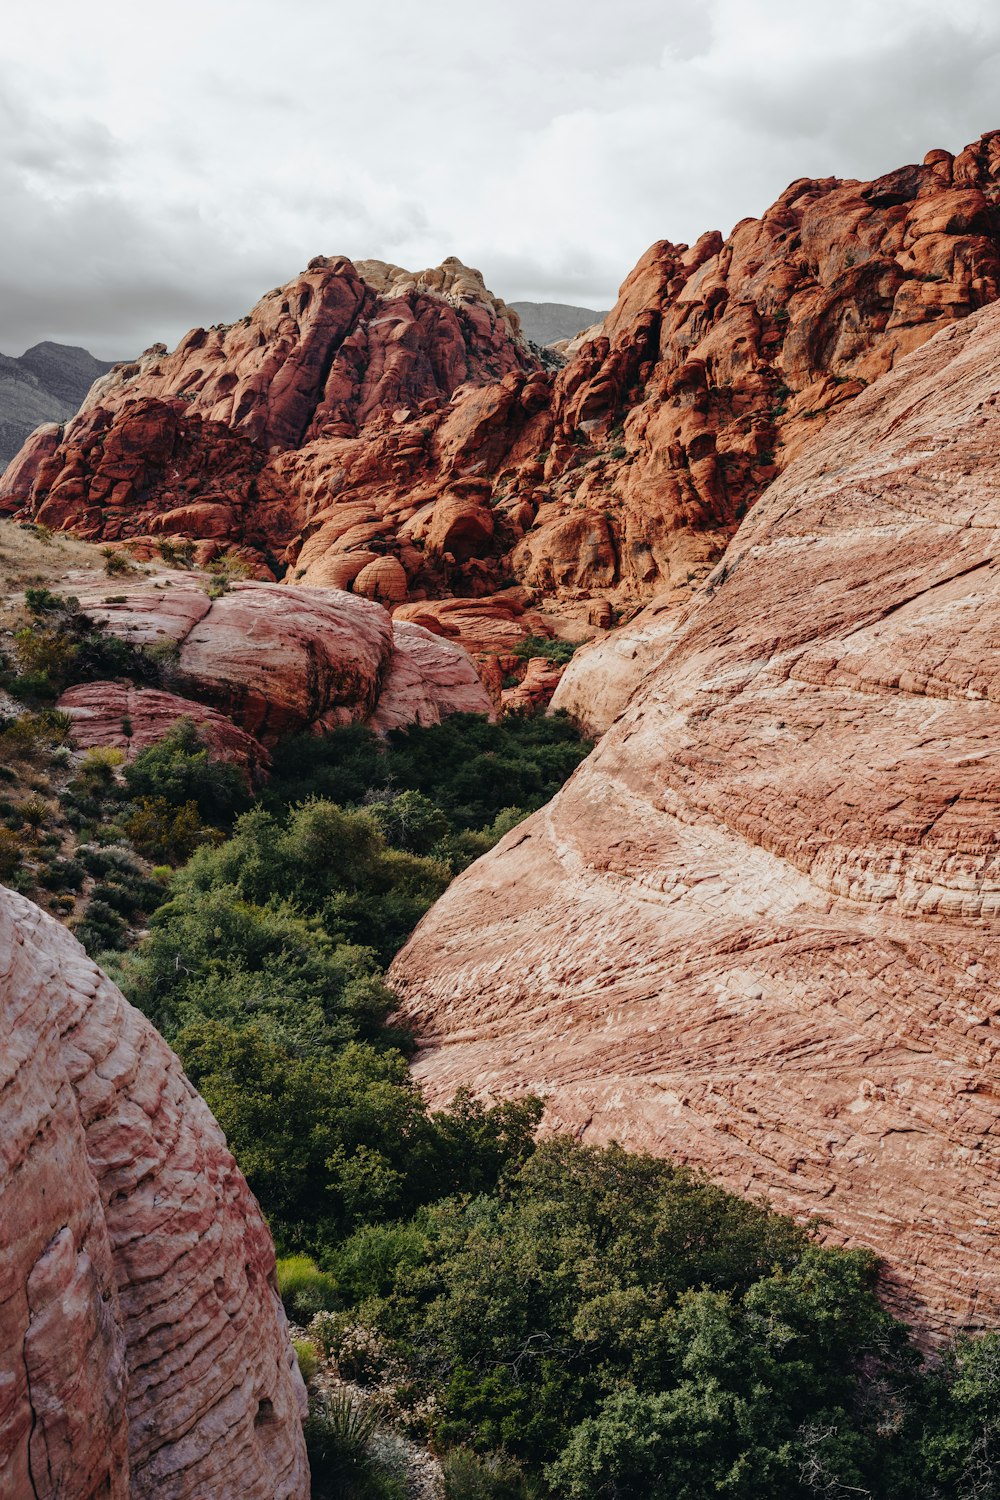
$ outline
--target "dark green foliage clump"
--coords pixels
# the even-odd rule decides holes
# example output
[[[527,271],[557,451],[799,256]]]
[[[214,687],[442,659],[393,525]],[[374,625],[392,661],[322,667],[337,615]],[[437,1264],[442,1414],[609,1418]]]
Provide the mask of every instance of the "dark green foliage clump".
[[[446,1111],[431,1111],[410,1077],[403,1038],[386,1028],[393,1003],[382,970],[453,873],[555,791],[586,751],[565,719],[461,719],[380,741],[359,727],[279,747],[271,787],[248,812],[190,739],[117,778],[94,765],[86,795],[107,822],[117,785],[129,807],[158,798],[229,828],[177,870],[143,944],[109,964],[132,997],[165,1033],[220,1122],[286,1256],[279,1273],[288,1307],[347,1378],[376,1386],[395,1413],[442,1452],[448,1500],[788,1500],[857,1495],[876,1500],[969,1500],[1000,1495],[1000,1339],[960,1340],[939,1363],[924,1368],[901,1326],[879,1305],[873,1256],[819,1247],[808,1230],[666,1161],[557,1139],[535,1144],[542,1105],[532,1097],[489,1108],[461,1091]],[[315,1494],[392,1498],[403,1482],[373,1456],[373,1408],[326,1403],[307,1425]],[[79,859],[97,883],[90,902],[96,929],[129,920],[131,894],[115,850],[89,847]]]
[[[452,837],[487,829],[502,815],[523,816],[547,803],[589,751],[566,715],[505,716],[497,725],[472,714],[453,716],[440,725],[391,732],[384,741],[360,726],[350,726],[325,737],[297,736],[285,742],[276,752],[272,779],[264,800],[270,806],[284,806],[316,795],[345,806],[389,804],[403,792],[420,793],[446,819]]]
[[[577,649],[576,643],[561,639],[530,636],[516,646],[512,654],[524,660],[540,657],[553,663],[561,665],[569,662]]]
[[[251,799],[243,777],[235,765],[213,758],[192,720],[180,719],[163,740],[141,752],[124,770],[124,782],[132,798],[162,798],[175,809],[193,803],[202,822],[220,828],[229,828],[237,815],[249,807]]]
[[[378,1424],[378,1408],[370,1403],[363,1404],[346,1392],[329,1397],[323,1403],[313,1402],[305,1426],[305,1437],[311,1472],[313,1500],[406,1500],[407,1488],[405,1481],[380,1461],[372,1447]]]
[[[1000,1338],[961,1342],[939,1368],[923,1369],[904,1328],[881,1307],[876,1294],[877,1263],[869,1253],[822,1249],[804,1229],[662,1160],[556,1139],[503,1172],[496,1191],[437,1203],[393,1231],[357,1230],[326,1261],[347,1305],[340,1319],[367,1330],[384,1367],[405,1369],[409,1400],[431,1401],[433,1442],[486,1456],[453,1460],[468,1494],[534,1494],[576,1500],[615,1495],[623,1500],[804,1499],[813,1495],[859,1493],[885,1500],[994,1494],[1000,1471]]]

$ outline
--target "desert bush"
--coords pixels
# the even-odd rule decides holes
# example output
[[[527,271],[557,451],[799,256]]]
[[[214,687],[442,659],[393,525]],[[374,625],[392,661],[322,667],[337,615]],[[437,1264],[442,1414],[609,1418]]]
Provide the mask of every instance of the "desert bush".
[[[334,1280],[321,1270],[309,1256],[298,1254],[277,1259],[277,1277],[279,1292],[289,1317],[295,1321],[305,1323],[319,1311],[335,1307],[339,1301]]]
[[[157,550],[160,556],[169,566],[181,569],[188,569],[193,565],[194,555],[194,543],[187,538],[170,538],[164,537],[157,541]]]
[[[349,808],[367,804],[374,794],[393,797],[408,790],[423,794],[445,815],[453,833],[485,829],[503,812],[518,808],[522,816],[546,803],[590,750],[566,715],[509,715],[492,725],[482,715],[458,714],[435,726],[415,726],[380,737],[361,726],[346,726],[325,737],[292,736],[276,748],[271,779],[262,799],[267,806],[278,810],[315,796]]]
[[[571,659],[577,648],[577,644],[562,639],[530,636],[513,648],[512,654],[525,661],[540,657],[555,664],[565,664]]]
[[[90,955],[95,956],[107,950],[121,949],[126,945],[127,925],[122,917],[104,901],[91,899],[88,903],[82,916],[73,926],[74,933]]]
[[[0,826],[0,881],[8,883],[15,874],[21,867],[24,855],[24,848],[20,834],[7,827]]]
[[[104,561],[104,570],[108,577],[120,577],[136,573],[137,569],[134,561],[124,550],[106,545],[101,550]]]
[[[109,634],[82,611],[78,598],[64,597],[43,588],[26,590],[25,603],[31,620],[15,632],[16,676],[9,664],[3,674],[4,685],[16,696],[26,701],[50,701],[72,683],[127,677],[139,683],[153,685],[159,682],[163,671],[152,648],[148,650]]]
[[[177,808],[194,802],[201,821],[216,826],[228,826],[236,815],[249,807],[250,798],[241,774],[235,766],[212,757],[195,724],[190,719],[180,719],[162,740],[139,753],[125,769],[124,779],[133,798],[162,798]]]
[[[195,801],[188,801],[178,806],[162,796],[145,796],[136,799],[129,814],[124,818],[122,826],[128,838],[139,851],[151,860],[164,860],[177,864],[184,862],[202,845],[220,842],[225,837],[220,830],[206,826],[202,821]]]
[[[86,750],[82,756],[74,782],[83,796],[92,795],[99,796],[111,788],[115,781],[117,771],[125,760],[124,752],[119,748],[111,746],[95,746]]]
[[[373,1449],[378,1420],[378,1411],[374,1404],[360,1402],[347,1392],[333,1394],[321,1403],[314,1401],[304,1427],[312,1480],[313,1500],[405,1500],[406,1489],[401,1480],[379,1463]]]
[[[324,1311],[315,1316],[309,1326],[309,1335],[316,1340],[326,1359],[333,1361],[341,1378],[363,1385],[375,1384],[383,1374],[389,1361],[389,1355],[385,1341],[379,1332],[353,1315]]]
[[[53,816],[54,810],[53,806],[37,795],[32,795],[21,804],[20,812],[23,820],[26,825],[34,830],[38,830]]]
[[[518,1465],[504,1455],[497,1454],[479,1455],[474,1450],[459,1447],[451,1450],[443,1456],[442,1467],[445,1500],[524,1500],[526,1493],[523,1472]]]
[[[55,858],[38,870],[38,883],[47,889],[57,891],[80,890],[86,875],[85,868],[79,860],[72,858]]]
[[[253,570],[246,561],[230,554],[223,553],[207,565],[207,571],[215,577],[231,581],[238,581],[253,578]]]

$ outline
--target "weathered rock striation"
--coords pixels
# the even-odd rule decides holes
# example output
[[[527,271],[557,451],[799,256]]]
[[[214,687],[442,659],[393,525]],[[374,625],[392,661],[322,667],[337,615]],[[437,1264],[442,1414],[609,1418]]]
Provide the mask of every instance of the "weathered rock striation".
[[[696,1162],[740,1193],[765,1192],[781,1208],[826,1219],[830,1237],[871,1246],[887,1258],[891,1300],[927,1330],[995,1325],[1000,1317],[1000,567],[1000,306],[948,327],[857,398],[767,492],[682,620],[660,665],[559,796],[458,879],[423,922],[391,970],[407,1018],[422,1039],[415,1074],[437,1100],[470,1079],[484,1093],[544,1092],[551,1125]]]
[[[304,1500],[310,1491],[301,1425],[305,1395],[275,1284],[273,1247],[263,1220],[214,1120],[164,1041],[95,966],[68,932],[20,895],[0,890],[0,1367],[0,1494],[13,1500],[232,1500]]]
[[[797,180],[760,219],[744,220],[728,238],[707,233],[692,247],[660,241],[641,259],[596,335],[578,340],[560,373],[544,369],[520,337],[517,315],[456,259],[419,274],[378,263],[319,257],[297,279],[265,296],[240,324],[192,331],[171,355],[161,345],[104,379],[72,424],[38,433],[0,481],[0,507],[89,537],[152,546],[181,537],[195,541],[200,562],[226,549],[244,558],[260,577],[352,590],[397,606],[430,600],[481,599],[520,586],[532,604],[579,622],[596,606],[629,611],[669,589],[682,596],[709,571],[750,506],[835,412],[943,326],[996,299],[1000,285],[1000,134],[993,132],[955,156],[941,150],[872,182]],[[498,659],[495,677],[513,669]]]

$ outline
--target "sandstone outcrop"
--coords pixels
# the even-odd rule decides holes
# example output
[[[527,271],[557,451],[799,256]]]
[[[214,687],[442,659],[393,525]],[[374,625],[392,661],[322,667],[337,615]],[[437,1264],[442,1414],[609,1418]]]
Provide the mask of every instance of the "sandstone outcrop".
[[[92,682],[74,686],[62,694],[55,706],[72,718],[72,741],[77,748],[108,747],[122,750],[127,760],[163,739],[181,719],[188,719],[196,725],[213,758],[236,764],[253,784],[256,772],[268,769],[270,757],[262,745],[224,715],[200,703],[158,689],[138,688],[122,682]]]
[[[1000,625],[1000,307],[990,307],[944,330],[852,402],[767,492],[682,620],[660,665],[559,796],[453,883],[396,961],[391,975],[422,1045],[414,1071],[436,1101],[466,1082],[489,1094],[545,1093],[550,1125],[695,1162],[741,1193],[766,1193],[779,1208],[824,1219],[829,1237],[871,1246],[887,1260],[889,1298],[928,1332],[995,1325],[1000,1317],[1000,987]],[[980,222],[963,183],[934,209],[937,233]]]
[[[265,1224],[215,1122],[162,1039],[93,964],[69,932],[20,896],[0,890],[0,1243],[0,1494],[13,1500],[233,1500],[307,1500],[309,1482],[301,1425],[305,1395],[275,1284],[274,1252]]]
[[[368,721],[381,728],[412,722],[435,722],[455,711],[491,714],[493,704],[467,654],[460,647],[401,620],[398,626],[380,603],[339,590],[287,589],[273,582],[241,581],[213,598],[195,575],[179,571],[115,585],[115,593],[91,585],[77,591],[82,608],[109,633],[156,652],[179,696],[172,697],[178,714],[191,713],[184,699],[203,705],[200,718],[223,755],[254,766],[266,763],[265,747],[293,731],[330,729],[349,722]],[[124,689],[104,702],[110,684],[90,684],[67,693],[60,705],[75,713],[77,743],[119,743]],[[150,743],[157,725],[168,727],[170,695],[133,693],[128,700],[136,711],[125,715]],[[86,739],[88,732],[110,736],[99,740]]]
[[[0,482],[0,508],[93,538],[151,548],[188,537],[202,560],[228,549],[250,563],[255,576],[357,591],[392,604],[481,599],[518,585],[566,620],[585,619],[595,597],[627,613],[666,590],[688,591],[708,570],[767,485],[820,434],[827,419],[943,326],[996,299],[1000,285],[1000,134],[992,133],[954,157],[941,150],[872,182],[797,180],[761,218],[744,220],[729,237],[709,232],[691,246],[659,242],[641,259],[595,336],[578,339],[559,374],[544,369],[519,336],[517,316],[457,260],[417,274],[384,264],[322,257],[233,326],[193,330],[171,355],[160,345],[102,380],[68,428],[37,434]]]
[[[685,599],[677,591],[659,597],[625,625],[610,631],[602,631],[599,637],[576,652],[561,674],[548,701],[552,712],[566,711],[588,739],[602,735],[620,715],[647,676],[662,662]]]
[[[415,724],[425,726],[439,723],[452,712],[477,713],[494,718],[493,702],[468,655],[421,625],[402,620],[393,622],[393,648],[377,705],[368,722],[373,729],[382,732]]]

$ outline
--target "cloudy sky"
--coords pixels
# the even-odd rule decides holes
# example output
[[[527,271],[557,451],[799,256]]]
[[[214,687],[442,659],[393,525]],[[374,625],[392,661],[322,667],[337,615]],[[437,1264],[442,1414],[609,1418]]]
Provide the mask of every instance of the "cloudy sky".
[[[0,350],[14,355],[44,337],[84,345],[106,358],[130,354],[160,338],[171,345],[192,325],[238,318],[265,290],[293,276],[316,253],[379,257],[417,269],[453,254],[478,267],[501,296],[606,306],[637,257],[656,238],[684,240],[763,210],[790,180],[807,174],[870,177],[941,146],[954,150],[1000,123],[1000,6],[989,0],[725,0],[281,0],[177,0],[155,7],[124,0],[47,0],[46,6],[7,7],[0,44]]]

